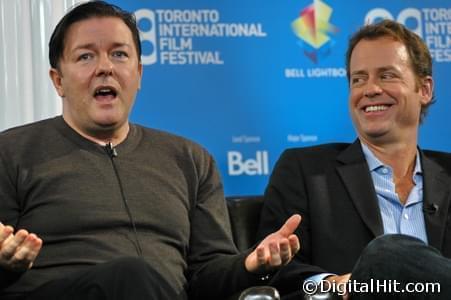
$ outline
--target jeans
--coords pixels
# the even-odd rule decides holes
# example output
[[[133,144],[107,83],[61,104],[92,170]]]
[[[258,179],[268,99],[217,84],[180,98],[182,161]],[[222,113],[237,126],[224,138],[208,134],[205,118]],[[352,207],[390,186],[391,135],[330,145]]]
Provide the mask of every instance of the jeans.
[[[350,294],[352,300],[367,299],[371,300],[382,299],[404,299],[408,300],[423,299],[451,299],[451,260],[442,256],[439,251],[425,244],[421,240],[405,235],[395,234],[382,236],[373,240],[362,253],[353,270],[350,282],[360,286],[360,290],[355,290]],[[369,288],[373,283],[373,291]],[[368,286],[367,291],[361,290]],[[375,288],[379,286],[379,291]]]

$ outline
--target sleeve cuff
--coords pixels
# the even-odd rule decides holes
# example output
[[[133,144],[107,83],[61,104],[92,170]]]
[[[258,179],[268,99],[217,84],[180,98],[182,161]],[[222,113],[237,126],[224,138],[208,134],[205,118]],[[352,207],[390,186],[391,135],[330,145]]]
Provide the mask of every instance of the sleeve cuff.
[[[333,273],[321,273],[309,277],[304,280],[307,281],[312,281],[316,283],[318,285],[327,277],[337,275]]]

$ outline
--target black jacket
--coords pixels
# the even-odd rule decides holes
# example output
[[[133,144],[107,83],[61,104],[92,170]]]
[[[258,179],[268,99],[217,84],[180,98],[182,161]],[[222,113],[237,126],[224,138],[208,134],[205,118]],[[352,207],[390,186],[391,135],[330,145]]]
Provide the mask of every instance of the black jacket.
[[[352,144],[329,144],[306,148],[291,149],[284,152],[276,165],[265,193],[265,199],[259,231],[260,238],[280,227],[285,220],[294,213],[300,213],[303,217],[302,222],[297,231],[301,242],[301,250],[293,261],[274,278],[274,284],[283,292],[300,290],[303,279],[318,273],[328,272],[342,274],[350,272],[365,246],[374,238],[383,234],[383,225],[375,191],[367,163],[358,140]],[[429,244],[441,251],[444,256],[451,257],[451,226],[448,221],[450,217],[449,213],[451,181],[451,154],[432,151],[420,151],[424,180],[423,204],[426,228]]]

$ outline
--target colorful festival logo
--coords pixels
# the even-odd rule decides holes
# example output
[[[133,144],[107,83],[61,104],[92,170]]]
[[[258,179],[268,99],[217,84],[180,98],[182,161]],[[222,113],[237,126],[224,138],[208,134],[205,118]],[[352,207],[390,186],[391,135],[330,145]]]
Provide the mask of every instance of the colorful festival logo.
[[[302,10],[299,17],[293,21],[291,25],[293,31],[299,39],[298,44],[303,50],[304,54],[315,63],[318,63],[319,59],[328,56],[331,52],[331,48],[334,46],[335,42],[330,35],[334,35],[340,30],[335,26],[328,22],[332,14],[333,9],[321,0],[314,0],[313,3]]]

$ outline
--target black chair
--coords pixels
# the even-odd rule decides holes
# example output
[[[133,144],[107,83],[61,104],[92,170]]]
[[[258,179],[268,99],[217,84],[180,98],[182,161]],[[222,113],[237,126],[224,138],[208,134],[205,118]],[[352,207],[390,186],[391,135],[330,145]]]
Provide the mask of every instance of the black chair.
[[[238,250],[243,251],[253,246],[256,242],[256,235],[258,228],[260,218],[260,214],[263,204],[263,196],[239,196],[235,197],[227,197],[226,199],[232,230],[233,238]]]
[[[263,196],[239,196],[235,197],[227,197],[226,199],[232,230],[233,238],[237,248],[241,251],[248,249],[256,244],[256,234],[258,229],[261,211],[263,206]],[[313,295],[308,299],[335,300],[341,299],[341,296],[331,293],[320,294]],[[283,299],[302,299],[303,297],[300,291],[286,296]],[[239,294],[237,294],[227,299],[228,300],[234,300],[238,299]]]
[[[233,197],[227,197],[226,200],[231,225],[232,233],[235,244],[240,251],[243,251],[253,246],[256,242],[256,234],[258,229],[260,214],[263,204],[263,196],[235,196]],[[238,300],[240,292],[226,299],[229,300]]]

